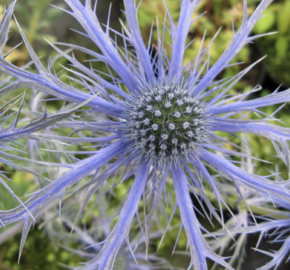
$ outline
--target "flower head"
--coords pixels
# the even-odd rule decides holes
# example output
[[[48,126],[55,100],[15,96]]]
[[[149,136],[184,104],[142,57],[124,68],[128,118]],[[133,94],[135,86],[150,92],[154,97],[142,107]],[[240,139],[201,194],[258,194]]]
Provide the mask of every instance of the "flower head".
[[[205,104],[199,101],[198,97],[191,96],[188,85],[182,83],[179,85],[173,82],[164,82],[161,85],[156,81],[155,84],[146,86],[138,96],[134,95],[132,100],[128,101],[130,108],[124,115],[128,127],[124,129],[124,133],[128,138],[127,142],[132,150],[132,154],[139,158],[144,157],[146,161],[153,163],[157,162],[162,167],[161,163],[174,162],[176,165],[180,159],[197,156],[200,148],[202,144],[208,142],[210,134],[209,129],[210,118],[204,110]]]
[[[31,194],[30,198],[14,209],[0,212],[0,227],[23,219],[25,221],[21,246],[22,250],[28,230],[38,216],[58,197],[61,202],[68,189],[72,190],[80,183],[80,189],[85,191],[80,213],[93,195],[118,172],[120,181],[111,188],[133,178],[133,182],[118,215],[118,219],[97,256],[85,265],[82,269],[113,269],[115,259],[124,242],[130,246],[129,231],[136,217],[145,239],[149,239],[151,221],[168,180],[172,178],[175,194],[174,212],[178,207],[181,219],[181,229],[185,230],[191,255],[190,268],[207,270],[207,258],[228,269],[234,269],[225,259],[214,252],[203,236],[203,228],[198,219],[190,196],[191,192],[209,208],[206,212],[224,226],[224,220],[205,193],[205,186],[210,188],[222,213],[223,206],[228,206],[222,194],[226,185],[233,185],[239,195],[241,185],[254,189],[268,198],[278,198],[285,203],[289,203],[290,193],[287,181],[273,181],[267,177],[245,171],[229,157],[234,156],[239,159],[245,154],[225,147],[226,139],[218,135],[217,130],[232,134],[242,132],[260,135],[271,140],[282,158],[288,160],[288,149],[287,142],[290,138],[290,130],[270,124],[267,117],[258,121],[249,119],[243,112],[258,112],[261,107],[290,101],[289,90],[249,101],[245,100],[249,93],[229,96],[228,91],[251,67],[234,76],[223,81],[215,80],[221,71],[225,69],[244,46],[256,38],[249,35],[251,30],[272,0],[262,0],[252,15],[248,19],[246,1],[244,1],[244,19],[239,30],[233,33],[233,37],[228,47],[215,64],[210,67],[208,61],[209,47],[203,48],[189,66],[183,67],[183,59],[187,44],[187,36],[192,23],[192,16],[200,0],[182,0],[177,26],[168,12],[172,42],[171,58],[165,52],[162,34],[158,38],[156,59],[152,57],[150,48],[144,44],[138,24],[137,7],[134,0],[124,0],[126,20],[128,25],[120,35],[124,42],[124,47],[118,47],[109,36],[110,28],[103,29],[95,14],[96,4],[92,7],[92,1],[64,0],[70,8],[67,12],[76,18],[83,28],[87,37],[99,47],[101,54],[76,45],[61,44],[86,53],[96,60],[104,62],[109,69],[105,79],[96,71],[79,62],[75,57],[51,44],[55,50],[72,64],[72,84],[66,84],[53,73],[53,64],[49,63],[47,69],[39,60],[20,27],[20,32],[38,73],[34,74],[7,62],[4,57],[0,57],[0,71],[16,79],[4,84],[0,92],[4,93],[22,87],[32,88],[74,105],[51,115],[39,111],[30,113],[39,119],[17,127],[20,112],[7,116],[2,112],[3,124],[0,133],[2,162],[17,169],[28,170],[40,177],[38,171],[19,165],[23,162],[29,162],[36,166],[65,167],[58,172],[59,176],[38,191]],[[26,139],[31,160],[9,152],[17,139]],[[13,11],[14,1],[4,14],[0,26],[0,42],[4,43],[7,37],[9,21]],[[92,143],[91,151],[71,151],[63,148],[64,143],[83,145]],[[43,147],[56,154],[53,161],[43,160],[42,156],[35,157],[35,151]],[[149,200],[149,209],[141,220],[139,213],[139,204],[142,199],[145,206]],[[81,159],[71,159],[71,154],[88,155]],[[12,118],[12,124],[7,127],[6,121]],[[90,179],[86,184],[80,181],[85,178]],[[211,174],[214,169],[220,177]],[[9,189],[2,178],[1,183]]]

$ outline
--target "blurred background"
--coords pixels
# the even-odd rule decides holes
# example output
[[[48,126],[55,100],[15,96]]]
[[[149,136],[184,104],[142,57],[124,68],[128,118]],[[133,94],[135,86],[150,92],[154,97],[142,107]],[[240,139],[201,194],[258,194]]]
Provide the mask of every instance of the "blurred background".
[[[290,87],[290,0],[275,0],[265,13],[265,15],[254,28],[253,34],[259,35],[265,33],[276,32],[259,39],[245,47],[233,62],[239,62],[239,64],[226,69],[218,78],[224,78],[234,75],[259,59],[263,56],[267,55],[266,59],[254,66],[232,90],[232,94],[251,90],[258,84],[263,85],[263,90],[255,93],[255,96],[262,96],[274,91],[279,87],[279,92]],[[39,270],[64,269],[59,263],[72,266],[84,261],[80,256],[71,254],[63,245],[75,249],[78,245],[77,241],[68,241],[60,235],[69,235],[69,225],[61,226],[56,222],[48,233],[48,227],[40,220],[30,232],[23,250],[20,262],[18,265],[18,254],[21,235],[21,224],[4,229],[0,229],[0,270]],[[90,41],[71,29],[82,30],[79,24],[70,16],[49,4],[67,8],[62,0],[18,0],[15,9],[15,15],[33,48],[45,64],[48,56],[54,57],[56,54],[47,43],[45,39],[51,42],[65,42],[80,45],[96,50],[95,46]],[[203,37],[206,31],[204,46],[208,45],[217,31],[222,28],[211,47],[211,65],[216,61],[229,44],[233,34],[232,24],[238,30],[243,17],[243,0],[203,0],[197,9],[194,18],[205,12],[192,26],[188,41],[195,40],[187,49],[184,61],[184,65],[196,56],[201,46]],[[165,9],[162,0],[143,0],[139,10],[139,23],[146,45],[149,41],[150,31],[153,25],[152,50],[154,54],[157,35],[157,17],[161,28],[164,21]],[[172,229],[171,233],[167,234],[158,252],[160,256],[165,258],[176,267],[187,268],[190,258],[181,252],[171,255],[178,231],[178,227]],[[110,26],[119,31],[121,30],[119,19],[125,19],[122,12],[123,4],[121,0],[99,0],[97,11],[98,19],[106,25],[110,2],[112,2]],[[17,172],[3,167],[0,162],[1,169],[8,172],[12,180],[10,186],[17,195],[21,197],[35,189],[32,175],[28,173]],[[251,135],[251,144],[252,150],[256,157],[275,162],[282,168],[282,174],[287,178],[287,170],[282,163],[275,159],[273,148],[270,142]],[[248,239],[248,254],[242,265],[241,269],[254,269],[266,262],[269,258],[250,249],[256,245],[258,235],[254,235]],[[18,67],[31,60],[24,45],[20,45],[6,58]],[[8,51],[22,41],[14,21],[12,20],[10,38],[3,52]],[[17,205],[16,201],[0,186],[0,209],[9,209]],[[165,0],[173,18],[177,23],[180,7],[180,0]],[[288,127],[290,126],[289,105],[286,105],[277,115]],[[114,206],[128,188],[120,187],[111,199]],[[256,174],[268,174],[267,167],[261,163],[257,162],[255,168]],[[176,249],[183,252],[186,248],[186,237],[182,233]],[[248,13],[251,14],[260,1],[248,0]],[[6,6],[10,4],[12,0],[0,0],[0,18]],[[76,58],[80,61],[85,61],[87,57],[83,52],[74,51]],[[165,46],[170,56],[170,36],[167,32],[165,36]],[[271,106],[264,109],[266,113],[270,114],[278,108]],[[94,62],[93,67],[98,70],[106,68],[100,63]],[[265,249],[278,247],[265,241]],[[56,72],[65,73],[60,65],[56,65]],[[52,109],[59,105],[48,102],[47,106]],[[290,265],[285,264],[276,269],[289,269]],[[66,59],[60,59],[59,63],[64,65],[68,64]],[[85,225],[88,221],[89,217],[85,216],[81,221]],[[178,224],[178,215],[173,219],[173,224]],[[107,213],[112,212],[111,205],[106,208]],[[157,246],[160,239],[156,238],[153,246]],[[5,102],[5,97],[1,97],[0,104]],[[99,213],[97,209],[93,214],[98,217]],[[29,101],[29,93],[24,97]],[[170,206],[166,211],[170,213]],[[263,144],[263,152],[260,150]]]

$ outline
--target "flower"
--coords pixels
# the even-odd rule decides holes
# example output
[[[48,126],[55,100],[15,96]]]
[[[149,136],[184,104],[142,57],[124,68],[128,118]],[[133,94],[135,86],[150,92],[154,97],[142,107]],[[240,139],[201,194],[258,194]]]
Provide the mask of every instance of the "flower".
[[[23,120],[22,125],[18,126],[21,107],[16,114],[5,114],[19,99],[23,105],[23,94],[6,103],[1,114],[3,124],[0,132],[1,148],[1,162],[18,170],[29,171],[39,178],[49,177],[51,182],[30,195],[28,199],[12,210],[0,212],[1,227],[24,219],[23,235],[20,247],[20,253],[29,229],[37,217],[57,198],[61,202],[65,195],[79,184],[79,190],[85,190],[80,213],[94,194],[119,171],[121,175],[117,184],[113,181],[112,188],[134,178],[125,200],[118,214],[118,219],[97,256],[81,269],[112,269],[117,255],[125,240],[130,247],[129,231],[136,216],[145,239],[149,239],[151,222],[168,180],[172,178],[175,195],[175,205],[171,218],[178,207],[181,219],[181,229],[185,230],[191,255],[190,268],[207,270],[207,258],[228,269],[233,269],[226,259],[215,253],[203,236],[203,228],[198,219],[190,196],[191,192],[209,208],[204,213],[209,217],[213,216],[221,225],[225,224],[222,213],[222,206],[228,206],[223,196],[223,188],[233,184],[240,195],[240,185],[256,190],[268,198],[277,198],[286,204],[290,201],[289,181],[272,181],[269,177],[256,175],[241,168],[231,157],[241,158],[246,154],[224,147],[229,141],[218,135],[217,130],[233,135],[240,132],[255,134],[271,140],[282,159],[288,160],[289,154],[287,142],[290,138],[290,130],[268,123],[269,117],[263,118],[259,108],[290,101],[290,90],[247,101],[246,97],[253,92],[232,96],[228,95],[229,90],[253,65],[231,78],[221,81],[216,80],[219,73],[227,67],[242,48],[257,37],[250,35],[251,30],[272,0],[262,0],[252,15],[248,19],[246,1],[244,1],[244,19],[238,31],[233,33],[233,37],[228,47],[215,64],[209,67],[207,55],[210,47],[202,48],[190,65],[183,67],[183,59],[187,44],[187,36],[192,23],[191,17],[200,0],[182,0],[178,24],[174,23],[167,11],[172,41],[171,58],[166,53],[162,34],[158,36],[157,57],[152,56],[152,52],[143,42],[138,24],[137,7],[134,0],[124,0],[125,12],[128,27],[121,33],[116,33],[124,40],[123,48],[118,47],[109,36],[110,28],[108,24],[104,30],[95,14],[96,6],[89,0],[83,4],[78,0],[64,0],[71,9],[65,11],[75,17],[86,33],[82,33],[98,46],[100,53],[75,45],[63,44],[74,50],[79,50],[91,56],[96,61],[102,61],[108,68],[105,79],[94,69],[81,63],[72,55],[50,44],[57,52],[71,63],[71,84],[64,83],[54,72],[53,61],[49,61],[46,69],[39,59],[19,26],[20,33],[37,70],[37,74],[7,62],[4,57],[0,57],[0,72],[16,79],[2,84],[1,94],[23,87],[35,89],[43,93],[44,97],[51,96],[74,105],[51,115],[40,111],[36,96],[31,101],[37,111],[31,111],[33,121],[28,124]],[[0,25],[0,43],[4,44],[7,38],[9,22],[13,12],[15,0],[5,12]],[[26,140],[31,158],[27,159],[10,151],[16,151],[15,143],[20,139]],[[70,151],[64,148],[63,143],[83,145],[93,143],[90,151]],[[221,216],[205,193],[205,185],[209,186],[218,203]],[[60,167],[60,171],[51,169],[44,177],[36,167]],[[54,154],[52,160],[43,159],[40,146]],[[247,119],[249,112],[260,113],[261,120]],[[142,199],[144,207],[144,218],[139,217],[139,204]],[[2,178],[1,184],[16,197]],[[72,158],[71,154],[87,155],[83,158]],[[24,162],[33,164],[29,167],[20,165]],[[212,176],[212,171],[217,172],[221,177]],[[89,179],[86,183],[81,182],[83,178]],[[149,211],[145,209],[149,200]]]

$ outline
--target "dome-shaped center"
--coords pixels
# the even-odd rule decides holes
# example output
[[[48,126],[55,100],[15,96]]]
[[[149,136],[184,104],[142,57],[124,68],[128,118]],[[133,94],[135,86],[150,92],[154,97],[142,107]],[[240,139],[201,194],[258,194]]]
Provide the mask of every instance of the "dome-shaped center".
[[[198,98],[191,95],[188,90],[178,86],[170,85],[153,86],[152,89],[144,89],[142,95],[136,96],[136,99],[130,104],[132,110],[128,113],[129,137],[131,141],[131,145],[134,150],[141,152],[144,156],[152,158],[163,158],[167,157],[175,159],[181,155],[186,156],[197,151],[201,143],[207,141],[207,123],[206,116],[203,109],[203,104],[199,102]]]

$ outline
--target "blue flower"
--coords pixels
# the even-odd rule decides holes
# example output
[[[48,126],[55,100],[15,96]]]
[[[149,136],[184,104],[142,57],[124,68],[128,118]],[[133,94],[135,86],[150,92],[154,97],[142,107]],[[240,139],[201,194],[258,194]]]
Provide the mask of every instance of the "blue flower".
[[[61,174],[56,179],[50,174],[50,183],[31,194],[27,200],[14,209],[0,212],[1,227],[24,219],[23,235],[20,247],[21,252],[29,229],[37,217],[58,198],[60,202],[65,194],[79,185],[85,191],[80,213],[94,194],[104,186],[108,179],[120,172],[119,182],[111,187],[134,178],[123,205],[118,214],[118,219],[97,256],[85,265],[83,269],[112,269],[118,252],[125,241],[130,245],[129,232],[135,217],[139,223],[145,239],[149,239],[151,222],[168,180],[172,180],[175,193],[175,205],[168,226],[176,210],[179,209],[181,224],[180,230],[185,230],[191,255],[190,268],[207,270],[207,258],[228,269],[233,269],[224,258],[215,253],[203,236],[203,228],[198,219],[190,196],[191,192],[209,208],[203,211],[209,218],[213,217],[223,225],[223,206],[228,206],[222,194],[227,185],[234,185],[239,195],[241,185],[257,191],[268,198],[278,198],[287,205],[290,200],[289,181],[273,181],[268,177],[256,175],[243,169],[231,157],[239,159],[245,156],[243,152],[228,149],[224,145],[230,141],[218,135],[217,131],[233,134],[242,132],[262,136],[272,141],[280,157],[285,160],[290,160],[287,142],[290,138],[290,130],[268,123],[268,117],[257,120],[248,119],[248,112],[260,113],[259,108],[290,101],[290,90],[247,101],[245,98],[252,92],[233,96],[228,95],[229,90],[252,66],[233,77],[222,81],[217,80],[218,74],[225,69],[244,46],[258,37],[250,35],[251,30],[272,0],[262,0],[252,15],[248,19],[246,1],[244,1],[244,19],[238,31],[233,33],[233,37],[228,47],[211,68],[208,62],[209,47],[202,49],[192,62],[184,68],[183,60],[193,13],[200,1],[182,0],[178,24],[174,23],[167,11],[172,40],[171,58],[167,54],[162,33],[158,38],[157,56],[153,58],[151,49],[144,44],[138,24],[137,9],[135,0],[124,0],[125,12],[128,27],[118,34],[124,41],[122,49],[108,36],[111,30],[108,24],[104,30],[95,14],[96,4],[92,7],[92,0],[86,0],[84,5],[78,0],[64,0],[71,9],[65,11],[74,16],[84,29],[84,35],[99,47],[100,53],[75,45],[63,44],[74,50],[79,50],[89,55],[96,61],[101,61],[109,68],[105,79],[96,70],[81,63],[72,55],[51,44],[57,52],[71,63],[72,83],[67,85],[54,73],[53,62],[49,61],[46,69],[33,50],[20,27],[20,33],[37,70],[36,74],[7,62],[4,57],[0,57],[0,72],[16,80],[4,81],[0,93],[6,93],[22,87],[35,89],[43,93],[74,105],[51,115],[39,111],[31,111],[32,118],[37,120],[17,126],[21,109],[15,114],[6,114],[13,104],[23,99],[23,95],[9,101],[3,109],[0,135],[1,145],[1,162],[17,169],[31,172],[40,178],[44,176],[32,166],[59,167],[54,175]],[[8,28],[15,2],[5,12],[0,25],[0,43],[4,44],[7,38]],[[25,139],[30,150],[31,160],[9,152],[16,149],[17,139]],[[83,145],[90,142],[95,146],[93,151],[69,151],[63,148],[64,143]],[[54,153],[54,161],[42,160],[40,152],[36,158],[34,150],[40,149],[39,144]],[[205,193],[205,185],[210,187],[218,203],[221,216]],[[139,204],[142,199],[144,207],[149,203],[149,210],[144,212],[144,219],[139,218]],[[89,156],[81,159],[71,158],[74,153]],[[1,183],[14,195],[2,178]],[[31,163],[31,167],[22,166],[22,162]],[[80,182],[83,178],[91,179],[84,184]],[[212,176],[214,170],[220,177]],[[67,129],[72,130],[70,134],[65,133]]]

